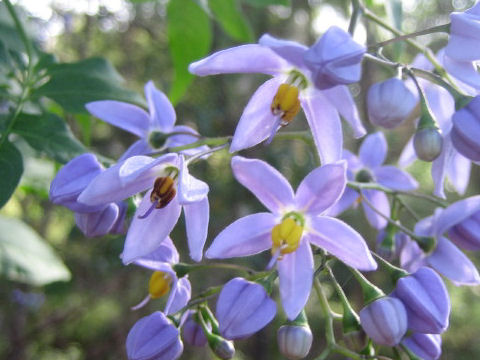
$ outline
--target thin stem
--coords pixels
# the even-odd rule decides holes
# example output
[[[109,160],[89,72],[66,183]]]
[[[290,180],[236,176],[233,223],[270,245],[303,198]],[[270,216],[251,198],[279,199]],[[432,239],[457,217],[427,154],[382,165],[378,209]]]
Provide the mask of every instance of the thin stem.
[[[331,310],[328,301],[324,292],[323,291],[320,281],[316,277],[314,280],[314,287],[316,292],[319,299],[320,305],[325,316],[325,324],[326,330],[325,328],[326,333],[325,334],[328,347],[332,347],[336,344],[335,339],[333,325],[333,319],[331,315]]]
[[[247,274],[252,275],[258,273],[258,272],[249,268],[245,266],[235,264],[223,263],[208,263],[204,264],[199,264],[191,265],[191,269],[192,271],[196,270],[211,269],[215,268],[219,269],[223,269],[239,271],[249,273]]]
[[[357,23],[362,11],[359,0],[352,0],[352,7],[353,9],[348,29],[348,31],[353,37]]]
[[[395,196],[395,198],[401,206],[403,209],[407,210],[407,212],[417,223],[420,219],[420,218],[416,213],[403,199],[398,196]]]
[[[223,137],[219,137],[205,138],[189,144],[181,146],[175,147],[170,148],[169,150],[173,152],[179,152],[185,150],[196,148],[200,146],[206,145],[213,146],[218,146],[227,144],[231,141],[232,137],[230,136],[227,136]]]
[[[396,194],[409,196],[423,199],[433,203],[440,206],[444,208],[449,206],[448,202],[445,201],[437,197],[417,192],[397,191],[396,190]]]
[[[228,146],[228,143],[224,143],[226,144],[220,145],[218,146],[205,151],[194,155],[187,160],[187,166],[188,164],[192,164],[194,163],[202,157],[209,154],[216,152],[223,149],[227,146]]]

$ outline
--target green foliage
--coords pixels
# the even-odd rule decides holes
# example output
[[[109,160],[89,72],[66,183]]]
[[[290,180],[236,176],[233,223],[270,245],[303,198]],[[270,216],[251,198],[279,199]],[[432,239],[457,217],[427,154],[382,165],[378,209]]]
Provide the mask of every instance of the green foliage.
[[[122,85],[123,79],[109,62],[103,58],[90,58],[74,63],[60,63],[52,64],[46,67],[47,74],[50,78],[49,81],[36,90],[35,95],[48,97],[56,101],[67,111],[75,113],[86,113],[85,104],[92,101],[101,100],[115,100],[133,103],[145,107],[145,103],[141,96],[130,90],[125,89]]]
[[[249,25],[240,9],[236,0],[209,0],[208,5],[216,19],[228,35],[232,37],[232,38],[241,42],[253,42],[253,33]]]
[[[6,139],[0,147],[0,209],[6,203],[13,193],[20,180],[23,170],[23,159],[18,149]],[[4,233],[3,229],[1,233]]]
[[[31,147],[43,153],[61,163],[65,163],[76,156],[88,151],[83,145],[75,138],[67,124],[59,117],[51,113],[44,113],[46,114],[36,115],[21,114],[15,123],[12,131],[23,137]]]
[[[254,6],[261,7],[272,5],[279,5],[290,6],[291,3],[290,0],[242,0],[245,2],[249,4]]]
[[[209,51],[212,39],[212,34],[210,24],[208,17],[199,5],[192,0],[171,0],[167,7],[167,20],[168,18],[167,32],[169,43],[170,54],[174,65],[175,77],[169,95],[169,97],[173,104],[177,103],[186,90],[193,79],[193,75],[188,72],[188,64],[205,56]]]
[[[55,254],[52,248],[32,229],[20,220],[0,216],[0,227],[2,230],[0,233],[0,273],[4,276],[11,280],[23,282],[31,285],[40,286],[57,281],[66,281],[70,279],[70,273],[64,264]]]

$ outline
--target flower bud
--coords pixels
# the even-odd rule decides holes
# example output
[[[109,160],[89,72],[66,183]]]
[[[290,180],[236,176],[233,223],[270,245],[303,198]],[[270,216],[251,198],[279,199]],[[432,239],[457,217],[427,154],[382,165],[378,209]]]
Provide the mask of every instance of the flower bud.
[[[450,311],[450,301],[447,290],[440,276],[434,271],[427,267],[422,267],[413,274],[399,279],[392,295],[401,300],[405,307],[407,313],[408,323],[408,328],[414,332],[425,333],[433,333],[437,334],[445,331],[449,323],[448,319]]]
[[[415,333],[409,337],[405,338],[401,343],[410,350],[414,354],[422,359],[427,360],[435,360],[439,358],[441,354],[441,336],[437,334],[427,334]]]
[[[402,80],[397,78],[391,78],[382,82],[374,84],[369,88],[367,96],[367,104],[369,120],[372,124],[383,127],[388,129],[392,129],[398,126],[407,118],[414,108],[417,102],[415,97]]]
[[[183,345],[180,339],[178,330],[166,316],[162,312],[157,311],[148,316],[142,318],[136,322],[129,332],[126,342],[127,355],[129,360],[141,360],[145,359],[154,360],[174,360],[179,358],[183,351]]]
[[[348,348],[358,353],[362,351],[367,345],[368,340],[367,337],[366,333],[361,329],[360,330],[351,332],[344,334],[343,338]]]
[[[183,326],[183,334],[182,339],[188,344],[193,346],[202,347],[207,344],[207,339],[201,326],[195,319],[196,315],[190,314],[185,322]]]
[[[88,213],[75,213],[75,220],[76,224],[85,236],[90,237],[99,237],[108,234],[113,227],[116,223],[118,218],[119,212],[119,207],[115,203],[111,203],[102,210],[96,212]]]
[[[452,119],[453,126],[451,132],[451,137],[453,145],[458,152],[472,161],[480,161],[480,96],[477,96],[465,106],[454,113]]]
[[[258,284],[247,281],[242,278],[234,278],[225,284],[219,296],[216,307],[216,317],[218,320],[220,334],[227,339],[232,340],[247,337],[265,327],[274,317],[276,313],[276,304],[268,295],[264,287]]]
[[[401,301],[392,297],[386,296],[371,302],[359,312],[361,325],[369,337],[379,344],[389,346],[394,346],[398,344],[407,331],[407,314],[404,306]]]
[[[480,212],[477,212],[472,215],[449,229],[448,232],[449,238],[456,244],[466,250],[476,251],[480,250]]]
[[[428,127],[417,130],[415,134],[413,142],[415,151],[418,158],[424,161],[430,162],[436,159],[440,154],[442,150],[443,142],[443,138],[438,129],[433,127]]]
[[[212,350],[215,354],[217,356],[221,359],[226,360],[233,358],[235,354],[235,349],[232,341],[229,341],[217,335],[213,334],[208,334],[207,337],[209,345]]]
[[[284,325],[279,328],[277,332],[277,339],[280,352],[289,360],[301,359],[307,356],[311,348],[313,337],[308,324],[303,326],[293,325]]]

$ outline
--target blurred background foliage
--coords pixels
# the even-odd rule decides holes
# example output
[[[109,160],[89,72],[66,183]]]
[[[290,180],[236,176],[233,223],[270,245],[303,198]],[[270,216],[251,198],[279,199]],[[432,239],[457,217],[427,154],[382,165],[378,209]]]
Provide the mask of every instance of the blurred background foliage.
[[[163,300],[156,300],[134,313],[129,309],[146,295],[150,272],[133,266],[124,267],[119,258],[123,245],[123,236],[86,239],[74,225],[73,214],[68,210],[51,204],[48,199],[49,183],[60,166],[87,147],[109,159],[117,159],[134,140],[133,136],[88,115],[82,106],[86,102],[98,98],[113,98],[144,105],[143,86],[150,79],[176,103],[178,123],[193,126],[204,136],[223,136],[232,134],[244,106],[255,89],[266,77],[259,75],[229,75],[194,78],[185,70],[188,63],[216,50],[254,41],[267,32],[275,36],[310,44],[332,24],[347,28],[351,9],[349,0],[322,1],[256,0],[159,0],[155,1],[137,0],[19,0],[16,7],[41,60],[41,69],[47,74],[34,93],[39,98],[27,103],[8,144],[19,150],[24,171],[15,192],[0,212],[0,268],[2,274],[0,292],[0,358],[49,360],[126,359],[124,344],[128,331],[137,319],[163,307]],[[234,180],[229,169],[230,154],[224,150],[193,166],[192,172],[210,185],[211,219],[208,244],[221,229],[239,217],[263,208],[254,197]],[[453,305],[450,330],[444,335],[443,359],[475,359],[480,357],[480,342],[476,339],[480,323],[479,288],[457,288],[448,283]],[[473,0],[389,0],[365,1],[371,9],[403,31],[408,32],[447,22],[449,13],[471,7]],[[245,157],[261,157],[280,170],[295,186],[316,164],[315,151],[300,140],[277,140],[269,148],[261,146],[244,152]],[[281,311],[275,321],[251,338],[236,342],[237,359],[277,359],[276,330],[285,318]],[[4,4],[0,2],[0,60],[10,59],[15,67],[27,66],[22,43]],[[376,130],[368,123],[364,109],[365,92],[371,84],[392,75],[375,65],[365,62],[362,82],[351,87],[369,132]],[[15,105],[8,94],[19,93],[5,60],[0,66],[0,130],[5,131],[5,118]],[[308,359],[314,359],[324,346],[323,318],[313,293],[307,309],[315,341]],[[389,143],[389,163],[395,163],[401,150],[413,132],[413,118],[398,129],[386,132]],[[220,284],[235,276],[233,272],[198,271],[191,275],[194,293],[209,286]],[[372,43],[390,38],[389,33],[361,20],[354,35],[359,42]],[[361,211],[349,210],[341,217],[363,234],[373,248],[377,234],[368,227]],[[361,306],[360,288],[339,263],[334,269],[358,311]],[[421,190],[429,193],[433,190],[428,164],[417,162],[410,169],[422,186]],[[410,62],[416,54],[404,44],[385,48],[385,55],[397,61]],[[187,348],[182,359],[213,359],[209,349]],[[232,260],[261,270],[267,262],[269,255]],[[446,35],[431,35],[418,39],[438,51],[445,43]],[[186,254],[184,227],[180,223],[172,234],[181,254]],[[423,216],[431,214],[433,205],[420,201],[410,201],[410,206]],[[468,195],[479,193],[479,171],[474,167]],[[307,129],[304,116],[299,114],[288,130]],[[356,151],[359,143],[345,126],[347,147]],[[374,281],[388,290],[391,285],[379,274],[372,274]],[[5,178],[7,164],[0,155],[0,177]],[[333,308],[340,309],[332,290],[330,294]],[[468,254],[480,265],[478,254]],[[449,200],[454,201],[458,196],[449,192]],[[3,151],[16,152],[5,145]],[[181,261],[191,261],[183,255]]]

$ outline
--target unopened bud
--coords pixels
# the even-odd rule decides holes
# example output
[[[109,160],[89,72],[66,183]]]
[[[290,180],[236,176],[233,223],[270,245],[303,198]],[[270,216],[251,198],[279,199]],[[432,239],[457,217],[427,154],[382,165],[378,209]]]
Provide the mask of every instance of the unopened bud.
[[[442,150],[443,142],[443,138],[438,129],[433,127],[427,127],[417,131],[414,137],[414,147],[418,158],[422,160],[430,162],[436,159],[440,154]]]
[[[288,359],[293,360],[302,359],[308,355],[312,344],[313,337],[310,328],[308,326],[286,325],[282,325],[277,332],[277,339],[280,352]]]
[[[217,356],[221,359],[226,360],[233,358],[235,353],[235,349],[232,341],[227,340],[217,335],[213,334],[208,334],[207,336],[209,345],[211,349],[215,354]]]
[[[360,330],[351,332],[344,334],[344,341],[348,348],[358,353],[362,351],[367,345],[367,343],[368,339],[366,334],[361,328]]]

